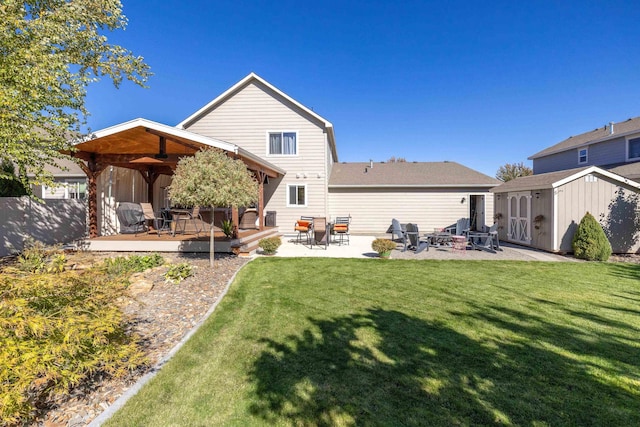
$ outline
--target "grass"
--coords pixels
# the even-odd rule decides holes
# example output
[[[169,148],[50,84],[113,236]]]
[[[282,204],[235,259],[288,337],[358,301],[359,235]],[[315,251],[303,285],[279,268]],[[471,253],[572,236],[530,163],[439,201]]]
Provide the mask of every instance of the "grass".
[[[109,421],[110,426],[139,425],[299,425],[303,426],[408,425],[635,426],[640,424],[640,266],[602,263],[545,263],[525,262],[298,259],[256,259],[241,271],[228,295],[205,325],[141,392]]]

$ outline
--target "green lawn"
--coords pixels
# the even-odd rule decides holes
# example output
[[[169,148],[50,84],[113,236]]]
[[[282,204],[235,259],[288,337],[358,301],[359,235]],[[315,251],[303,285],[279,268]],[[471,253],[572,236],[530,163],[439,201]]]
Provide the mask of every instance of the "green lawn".
[[[310,259],[258,259],[245,267],[213,316],[162,371],[110,421],[110,425],[187,425],[194,426],[225,425],[403,425],[640,426],[640,265],[595,263],[566,263]]]

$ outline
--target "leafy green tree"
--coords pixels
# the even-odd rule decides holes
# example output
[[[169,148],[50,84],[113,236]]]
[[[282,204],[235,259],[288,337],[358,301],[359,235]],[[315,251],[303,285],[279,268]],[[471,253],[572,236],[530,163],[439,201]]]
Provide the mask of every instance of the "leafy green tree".
[[[591,214],[587,212],[580,222],[572,240],[572,246],[574,251],[574,255],[578,258],[592,261],[596,260],[601,261],[606,261],[610,256],[612,251],[611,246],[601,226]]]
[[[501,181],[506,182],[519,177],[533,175],[533,170],[522,162],[518,163],[507,163],[499,168],[496,174],[496,178]]]
[[[1,0],[0,7],[0,158],[16,165],[20,176],[28,191],[26,170],[30,172],[34,183],[52,184],[52,175],[43,168],[61,157],[60,151],[73,149],[69,138],[79,134],[82,125],[86,124],[87,111],[85,107],[86,87],[103,76],[110,77],[117,88],[124,78],[143,86],[150,75],[149,69],[142,58],[117,45],[109,44],[104,33],[125,28],[126,22],[120,1],[72,0]],[[0,170],[0,178],[10,178],[6,172]]]
[[[0,178],[0,197],[17,197],[27,195],[27,191],[19,178],[15,176],[15,168],[13,164],[5,159],[0,162],[0,171],[2,171],[2,175]]]
[[[221,150],[214,148],[200,151],[191,157],[184,157],[179,161],[169,189],[169,196],[175,204],[188,207],[201,206],[207,207],[248,206],[258,200],[258,184],[241,160],[232,159]],[[214,223],[212,214],[210,228],[210,266],[214,266]]]

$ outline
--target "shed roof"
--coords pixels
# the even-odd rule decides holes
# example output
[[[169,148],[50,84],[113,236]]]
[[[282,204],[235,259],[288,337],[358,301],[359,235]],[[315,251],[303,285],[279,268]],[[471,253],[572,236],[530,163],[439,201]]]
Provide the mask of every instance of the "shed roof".
[[[538,158],[592,144],[601,142],[635,133],[640,132],[640,117],[634,117],[622,122],[613,124],[613,132],[611,132],[611,126],[607,125],[578,135],[572,136],[527,158],[531,160]]]
[[[579,178],[588,174],[593,174],[605,176],[633,188],[640,189],[639,183],[607,170],[594,166],[559,171],[522,177],[508,181],[491,189],[492,192],[497,193],[523,191],[545,189],[555,188],[569,182]]]
[[[399,162],[387,163],[356,162],[334,164],[329,182],[329,187],[475,187],[484,187],[488,188],[496,185],[500,181],[455,162]]]

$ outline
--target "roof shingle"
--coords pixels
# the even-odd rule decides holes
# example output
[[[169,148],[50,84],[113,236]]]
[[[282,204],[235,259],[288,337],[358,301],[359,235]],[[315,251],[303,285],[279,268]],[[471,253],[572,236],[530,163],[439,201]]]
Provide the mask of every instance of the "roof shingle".
[[[334,164],[329,182],[329,187],[359,187],[364,186],[377,187],[404,186],[437,187],[452,187],[475,186],[492,187],[500,181],[455,162],[413,162],[373,163],[373,168],[369,162],[357,162],[353,163],[340,163]]]

